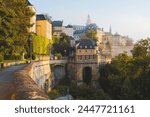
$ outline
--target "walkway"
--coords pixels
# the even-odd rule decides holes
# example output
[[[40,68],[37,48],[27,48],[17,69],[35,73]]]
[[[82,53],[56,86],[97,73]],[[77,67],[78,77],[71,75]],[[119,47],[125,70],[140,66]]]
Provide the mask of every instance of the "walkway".
[[[5,69],[1,71],[0,72],[0,100],[4,100],[11,99],[12,94],[13,94],[15,89],[14,84],[13,80],[14,82],[14,73],[19,70],[25,67],[27,65],[25,64],[22,65],[12,66],[12,67]]]

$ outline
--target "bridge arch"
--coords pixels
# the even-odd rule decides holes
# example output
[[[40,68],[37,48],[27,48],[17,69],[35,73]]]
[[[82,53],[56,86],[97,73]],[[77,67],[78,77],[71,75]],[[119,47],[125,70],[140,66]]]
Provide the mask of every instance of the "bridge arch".
[[[56,64],[52,66],[52,71],[54,78],[55,83],[57,83],[58,82],[66,76],[66,70],[65,65],[57,64]]]

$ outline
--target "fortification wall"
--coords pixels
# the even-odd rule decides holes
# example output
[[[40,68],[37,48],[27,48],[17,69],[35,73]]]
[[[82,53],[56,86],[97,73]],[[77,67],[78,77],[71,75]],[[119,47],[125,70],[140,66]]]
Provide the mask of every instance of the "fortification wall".
[[[43,91],[45,90],[41,90],[44,88],[44,83],[49,80],[49,75],[50,77],[51,72],[49,64],[49,61],[43,61],[39,62],[35,62],[31,64],[30,64],[22,70],[19,71],[15,73],[15,86],[16,90],[15,92],[15,96],[17,100],[45,100],[49,99],[45,92]]]

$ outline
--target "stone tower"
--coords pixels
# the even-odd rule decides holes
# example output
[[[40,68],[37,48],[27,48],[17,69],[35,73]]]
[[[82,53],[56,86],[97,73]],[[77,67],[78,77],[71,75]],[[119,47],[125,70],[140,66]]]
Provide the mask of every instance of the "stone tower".
[[[98,84],[98,82],[97,82],[99,78],[99,67],[101,60],[100,55],[97,50],[98,50],[98,48],[95,40],[91,39],[84,39],[80,41],[78,45],[77,43],[76,49],[76,53],[74,57],[69,63],[69,73],[73,73],[72,76],[73,78],[77,83],[79,85],[83,83],[85,83],[93,86],[97,86]]]

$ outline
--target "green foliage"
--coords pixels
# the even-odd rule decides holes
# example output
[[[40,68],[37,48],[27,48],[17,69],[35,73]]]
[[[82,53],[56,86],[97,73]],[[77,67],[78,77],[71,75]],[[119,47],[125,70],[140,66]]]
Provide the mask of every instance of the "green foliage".
[[[61,53],[58,53],[54,55],[58,58],[56,59],[62,59],[62,57]]]
[[[143,41],[143,39],[136,43],[132,51],[133,57],[135,58],[136,57],[145,58],[146,56],[150,56],[150,39],[148,38],[149,39],[144,39]]]
[[[15,59],[21,58],[22,53],[26,51],[25,48],[25,46],[27,43],[28,30],[31,26],[30,22],[30,18],[35,14],[29,9],[31,8],[27,7],[26,0],[20,0],[22,1],[16,0],[0,0],[0,37],[0,52],[1,52],[5,55],[3,56],[8,55],[13,56],[15,57],[11,57]]]
[[[67,89],[70,87],[63,85],[57,85],[55,88],[59,93],[60,96],[63,96],[67,94]]]
[[[53,54],[55,54],[59,53],[63,56],[67,56],[68,54],[68,50],[70,46],[69,37],[67,35],[63,34],[61,35],[63,36],[59,37],[53,36],[53,45],[52,43],[53,50]]]
[[[147,39],[139,41],[137,44],[136,43],[132,51],[133,55],[133,57],[128,56],[127,53],[120,54],[116,57],[113,59],[111,64],[107,64],[101,67],[100,68],[100,84],[102,88],[105,92],[109,94],[112,99],[150,99],[150,93],[149,95],[150,89],[150,57],[149,53],[150,45],[150,40],[148,39]]]
[[[33,49],[33,53],[37,54],[40,55],[38,54],[43,55],[49,55],[50,44],[50,40],[44,37],[35,35],[33,33],[32,37]]]
[[[89,38],[96,39],[97,41],[97,32],[93,30],[88,30],[87,34],[86,32],[86,37]]]
[[[54,89],[55,90],[53,90],[49,93],[48,94],[49,98],[52,99],[56,99],[59,95],[58,91]]]

